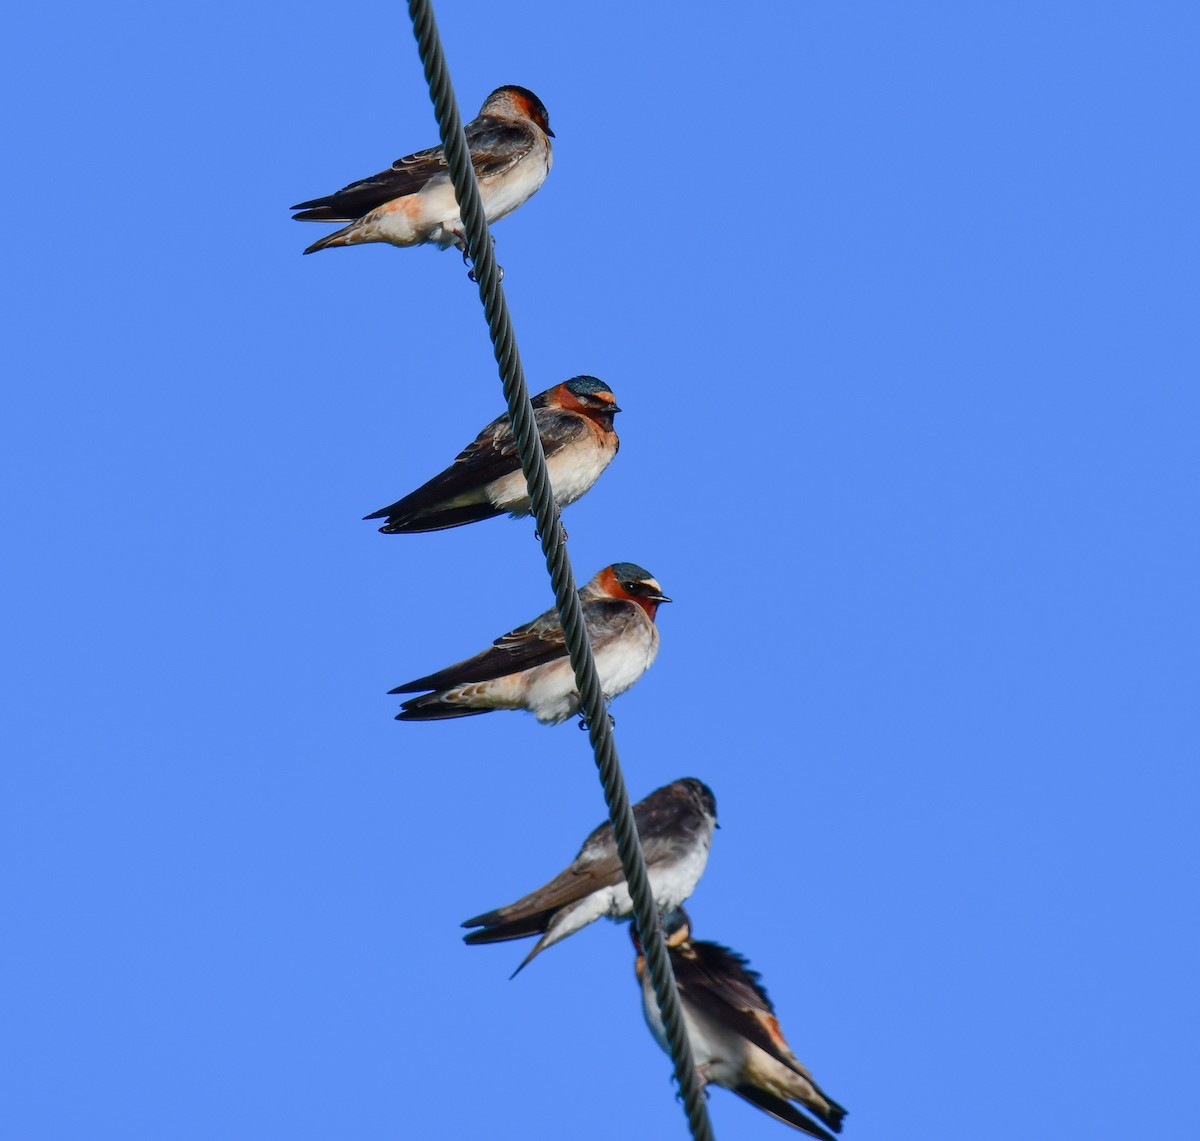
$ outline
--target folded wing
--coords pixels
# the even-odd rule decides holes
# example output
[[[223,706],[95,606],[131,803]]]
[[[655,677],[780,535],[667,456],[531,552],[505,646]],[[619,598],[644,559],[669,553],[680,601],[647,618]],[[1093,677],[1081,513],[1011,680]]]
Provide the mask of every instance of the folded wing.
[[[388,202],[420,191],[434,179],[448,177],[448,166],[443,149],[439,145],[398,159],[389,168],[368,178],[354,182],[333,194],[298,204],[290,208],[299,212],[294,219],[345,223],[353,222]],[[517,121],[488,118],[472,121],[465,130],[477,179],[493,178],[502,174],[528,154],[536,142],[533,125]]]

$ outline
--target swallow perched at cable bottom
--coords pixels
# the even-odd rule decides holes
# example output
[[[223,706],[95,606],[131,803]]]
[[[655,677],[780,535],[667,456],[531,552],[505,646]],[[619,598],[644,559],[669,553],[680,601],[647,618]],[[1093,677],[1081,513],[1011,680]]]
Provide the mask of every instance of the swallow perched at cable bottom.
[[[379,529],[384,534],[418,533],[455,527],[507,513],[516,518],[530,514],[531,507],[508,413],[489,423],[447,469],[404,498],[365,517],[387,520]],[[576,501],[592,487],[619,450],[619,440],[613,426],[613,417],[620,410],[608,385],[592,376],[576,376],[533,397],[535,423],[542,442],[554,497],[561,508]]]
[[[430,243],[444,249],[454,244],[466,255],[467,243],[444,149],[439,145],[398,159],[386,171],[350,184],[333,194],[297,204],[294,220],[351,223],[307,247],[305,254],[331,247],[383,241],[401,247]],[[511,213],[531,197],[544,183],[552,165],[551,132],[545,105],[525,87],[510,85],[494,90],[485,101],[478,116],[464,128],[487,222],[491,223]]]
[[[698,1074],[707,1083],[728,1089],[778,1120],[824,1141],[833,1141],[832,1135],[790,1104],[795,1101],[835,1132],[840,1132],[846,1111],[821,1090],[806,1067],[795,1056],[783,1036],[770,1001],[756,974],[743,957],[716,943],[691,940],[690,919],[681,907],[663,916],[662,924]],[[660,1047],[670,1052],[636,924],[630,929],[636,951],[635,973],[641,985],[645,1018]]]
[[[550,609],[532,621],[495,640],[491,647],[471,658],[390,690],[394,694],[434,691],[405,701],[396,719],[406,721],[449,719],[504,709],[531,711],[542,723],[557,724],[575,715],[581,704],[557,610]],[[578,591],[604,697],[613,698],[631,687],[649,667],[658,653],[659,634],[654,620],[659,604],[671,601],[648,571],[632,563],[616,563],[600,571]]]
[[[634,909],[620,861],[611,822],[598,826],[587,838],[573,862],[550,882],[511,904],[465,921],[462,926],[483,928],[463,937],[467,944],[495,943],[540,934],[541,938],[514,972],[514,976],[542,951],[602,917],[621,919],[630,917]],[[715,797],[707,785],[689,776],[658,789],[632,807],[655,903],[662,912],[677,907],[692,894],[705,868],[716,821]]]

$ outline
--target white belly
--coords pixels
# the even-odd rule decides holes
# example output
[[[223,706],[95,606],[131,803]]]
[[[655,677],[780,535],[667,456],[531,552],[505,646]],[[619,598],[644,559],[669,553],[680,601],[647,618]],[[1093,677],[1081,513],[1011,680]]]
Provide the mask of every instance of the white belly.
[[[480,189],[486,217],[489,223],[500,219],[512,212],[530,198],[545,182],[552,164],[552,153],[547,146],[543,158],[536,151],[498,178],[485,180]]]
[[[446,692],[443,699],[479,708],[529,710],[543,723],[560,723],[579,711],[579,699],[573,671],[568,658],[561,658],[547,664],[487,681],[461,686]],[[659,639],[657,629],[647,616],[638,626],[600,648],[596,655],[596,663],[603,691],[608,698],[623,693],[637,681],[653,661],[658,649]]]
[[[690,897],[705,869],[709,853],[709,842],[698,846],[683,859],[650,870],[649,877],[655,901],[660,911],[665,913],[679,906]]]
[[[634,630],[627,631],[625,635],[601,647],[596,654],[596,662],[603,692],[610,698],[625,692],[638,680],[654,661],[659,647],[659,638],[657,628],[649,618],[645,617]]]
[[[696,1066],[705,1068],[705,1076],[709,1082],[724,1086],[740,1084],[735,1076],[741,1067],[740,1053],[735,1044],[731,1051],[729,1041],[705,1020],[695,1018],[686,1002],[683,1007],[685,1025]],[[665,1030],[654,994],[647,965],[643,980],[643,1010],[648,1027],[664,1052],[669,1052]]]
[[[560,506],[566,506],[578,500],[592,487],[616,454],[614,449],[606,447],[597,438],[593,437],[546,458],[553,495]],[[487,486],[487,495],[490,502],[517,517],[529,514],[531,510],[524,473],[518,471]]]

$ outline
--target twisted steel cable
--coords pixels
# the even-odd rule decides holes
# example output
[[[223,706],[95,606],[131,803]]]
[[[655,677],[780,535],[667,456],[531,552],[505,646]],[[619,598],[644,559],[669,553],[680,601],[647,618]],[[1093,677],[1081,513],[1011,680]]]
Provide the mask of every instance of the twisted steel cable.
[[[455,95],[430,0],[409,0],[408,7],[464,227],[468,249],[488,325],[545,559],[548,568],[585,719],[645,953],[692,1136],[697,1141],[714,1141],[703,1085],[697,1075],[683,1020],[681,1005],[615,745],[605,699],[587,635],[582,610],[530,398]]]

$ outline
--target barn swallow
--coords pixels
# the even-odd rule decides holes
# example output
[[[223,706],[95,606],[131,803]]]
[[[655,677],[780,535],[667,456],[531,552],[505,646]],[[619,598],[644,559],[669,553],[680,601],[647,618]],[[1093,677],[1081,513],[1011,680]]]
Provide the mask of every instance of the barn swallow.
[[[433,691],[405,701],[396,720],[415,721],[464,717],[501,709],[530,710],[542,723],[557,724],[574,715],[579,709],[579,696],[557,610],[552,608],[532,621],[495,640],[491,647],[471,658],[390,690],[392,694]],[[659,604],[671,601],[648,571],[632,563],[616,563],[600,571],[579,590],[585,622],[605,698],[613,698],[631,687],[651,665],[659,649],[659,634],[654,620]]]
[[[716,943],[691,940],[690,919],[681,907],[663,916],[662,924],[698,1074],[707,1083],[726,1088],[777,1119],[815,1137],[833,1141],[831,1134],[800,1112],[791,1102],[795,1101],[835,1132],[840,1132],[846,1111],[819,1088],[806,1067],[796,1058],[781,1032],[772,1004],[758,977],[742,956]],[[654,1036],[664,1050],[669,1049],[636,924],[630,929],[636,951],[635,971],[642,988],[645,1018]]]
[[[404,498],[364,518],[386,520],[380,531],[386,534],[426,532],[454,527],[507,513],[516,518],[530,513],[531,507],[508,413],[487,425],[450,467]],[[619,450],[619,441],[613,426],[613,416],[620,410],[608,385],[592,376],[577,376],[533,397],[535,421],[545,452],[553,493],[560,507],[574,502],[589,490]]]
[[[547,884],[511,904],[466,921],[462,926],[484,928],[463,937],[468,944],[486,944],[537,935],[542,937],[518,967],[515,975],[543,950],[602,917],[625,919],[633,914],[632,902],[619,859],[612,824],[604,823],[589,835],[572,863]],[[705,868],[716,820],[715,798],[708,786],[689,776],[658,789],[632,807],[656,905],[663,911],[671,911],[691,895]]]
[[[402,248],[427,243],[443,249],[455,244],[466,256],[467,243],[443,148],[439,145],[398,159],[385,172],[350,184],[333,194],[294,205],[294,220],[351,223],[307,247],[305,255],[329,247],[383,241]],[[487,221],[491,223],[513,212],[533,195],[544,182],[552,165],[551,130],[546,109],[538,97],[523,87],[508,84],[490,93],[476,118],[466,125],[465,133]]]

